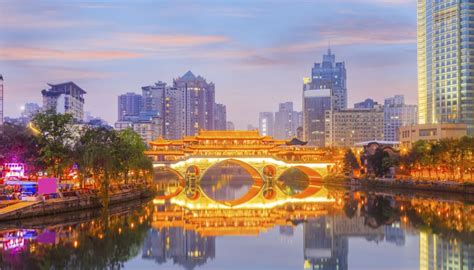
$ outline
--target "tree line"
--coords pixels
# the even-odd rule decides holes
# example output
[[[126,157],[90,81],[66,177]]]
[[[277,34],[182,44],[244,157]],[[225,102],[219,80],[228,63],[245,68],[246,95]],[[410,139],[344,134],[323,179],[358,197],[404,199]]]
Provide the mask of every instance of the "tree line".
[[[472,182],[474,171],[474,138],[465,136],[459,139],[448,138],[435,141],[427,141],[421,140],[414,143],[411,149],[407,151],[397,152],[390,152],[386,151],[381,147],[377,148],[372,155],[361,155],[361,160],[359,160],[351,149],[346,150],[343,160],[343,171],[347,174],[351,174],[353,171],[365,167],[360,164],[367,165],[366,172],[370,172],[378,177],[382,177],[388,174],[391,168],[396,168],[397,174],[420,178],[452,180],[458,180],[462,181],[470,179]]]
[[[65,179],[73,167],[77,172],[78,180],[81,187],[85,186],[87,180],[92,179],[96,188],[107,189],[111,183],[126,183],[138,181],[148,176],[152,169],[152,163],[144,154],[146,147],[140,136],[130,129],[118,131],[104,127],[93,127],[86,125],[75,125],[72,115],[55,113],[54,111],[46,111],[35,115],[28,127],[5,123],[0,136],[0,162],[21,162],[25,164],[32,175],[44,174],[61,179]]]

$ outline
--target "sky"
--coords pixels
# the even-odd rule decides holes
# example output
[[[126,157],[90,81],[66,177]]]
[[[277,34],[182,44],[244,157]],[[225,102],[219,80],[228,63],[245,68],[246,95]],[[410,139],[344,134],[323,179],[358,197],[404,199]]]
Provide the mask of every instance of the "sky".
[[[293,101],[297,110],[301,110],[303,77],[309,76],[314,62],[320,62],[329,45],[338,60],[346,63],[349,106],[370,97],[378,101],[396,94],[404,94],[407,103],[416,104],[416,0],[252,0],[228,1],[86,0],[0,0],[0,73],[4,76],[5,100],[5,115],[15,117],[21,113],[21,106],[27,102],[42,103],[41,90],[47,88],[47,84],[73,81],[88,92],[85,97],[85,110],[113,124],[117,118],[117,96],[127,92],[141,93],[141,87],[159,81],[171,84],[173,79],[181,76],[189,70],[216,84],[216,102],[227,105],[227,118],[235,123],[237,128],[244,129],[250,124],[257,125],[259,111],[277,111],[279,102]]]

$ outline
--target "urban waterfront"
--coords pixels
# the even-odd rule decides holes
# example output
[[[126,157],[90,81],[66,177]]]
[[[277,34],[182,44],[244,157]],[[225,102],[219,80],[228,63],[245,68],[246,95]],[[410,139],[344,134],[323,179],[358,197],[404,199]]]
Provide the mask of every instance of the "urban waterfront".
[[[213,200],[223,207],[201,204],[203,196],[197,199],[177,195],[175,191],[181,187],[172,173],[157,172],[154,179],[159,195],[153,200],[120,205],[104,210],[89,211],[0,223],[0,232],[2,236],[0,265],[2,269],[60,269],[64,268],[97,269],[109,268],[118,269],[472,269],[474,265],[474,220],[472,202],[459,197],[447,195],[437,199],[426,193],[415,193],[397,194],[392,192],[354,191],[322,185],[312,198],[319,198],[318,202],[289,202],[258,207],[246,206],[245,202],[228,208],[226,202],[238,200],[251,190],[253,183],[252,176],[243,169],[231,164],[224,164],[213,168],[203,175],[200,187],[209,199]],[[278,184],[285,193],[295,196],[306,189],[304,176],[292,174],[282,175]],[[187,204],[196,205],[192,210]]]

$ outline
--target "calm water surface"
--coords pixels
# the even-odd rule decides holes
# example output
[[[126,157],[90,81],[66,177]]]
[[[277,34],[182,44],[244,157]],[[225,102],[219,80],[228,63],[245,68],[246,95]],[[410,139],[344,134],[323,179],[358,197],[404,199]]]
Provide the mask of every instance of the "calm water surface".
[[[307,179],[296,171],[284,175],[276,184],[279,191],[269,199],[259,198],[243,200],[252,190],[254,181],[249,174],[237,167],[224,165],[207,171],[198,190],[199,195],[187,196],[186,189],[174,175],[158,173],[155,180],[161,194],[152,202],[139,202],[112,208],[108,211],[89,211],[72,214],[0,224],[1,243],[0,268],[5,269],[470,269],[474,269],[474,207],[463,197],[450,196],[434,199],[430,194],[414,193],[397,194],[389,191],[351,191],[320,186],[315,194],[298,201],[289,199],[297,197],[308,189]],[[230,202],[239,202],[239,206],[229,209]],[[274,202],[270,205],[262,206],[261,201]]]

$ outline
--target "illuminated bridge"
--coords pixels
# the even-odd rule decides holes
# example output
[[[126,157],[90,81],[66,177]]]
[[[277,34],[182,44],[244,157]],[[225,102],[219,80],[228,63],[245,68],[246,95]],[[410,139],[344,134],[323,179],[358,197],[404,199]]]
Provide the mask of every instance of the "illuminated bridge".
[[[271,187],[280,176],[290,169],[297,169],[309,177],[310,187],[314,186],[335,167],[335,154],[321,149],[306,146],[304,142],[294,139],[290,141],[277,140],[269,136],[261,136],[257,130],[251,131],[207,131],[201,130],[197,136],[187,136],[180,140],[165,140],[160,138],[150,143],[151,149],[145,152],[153,160],[155,168],[172,171],[192,189],[195,190],[205,172],[210,169],[223,163],[232,163],[245,169],[254,179],[255,193],[259,190]],[[313,192],[310,188],[308,192]]]

